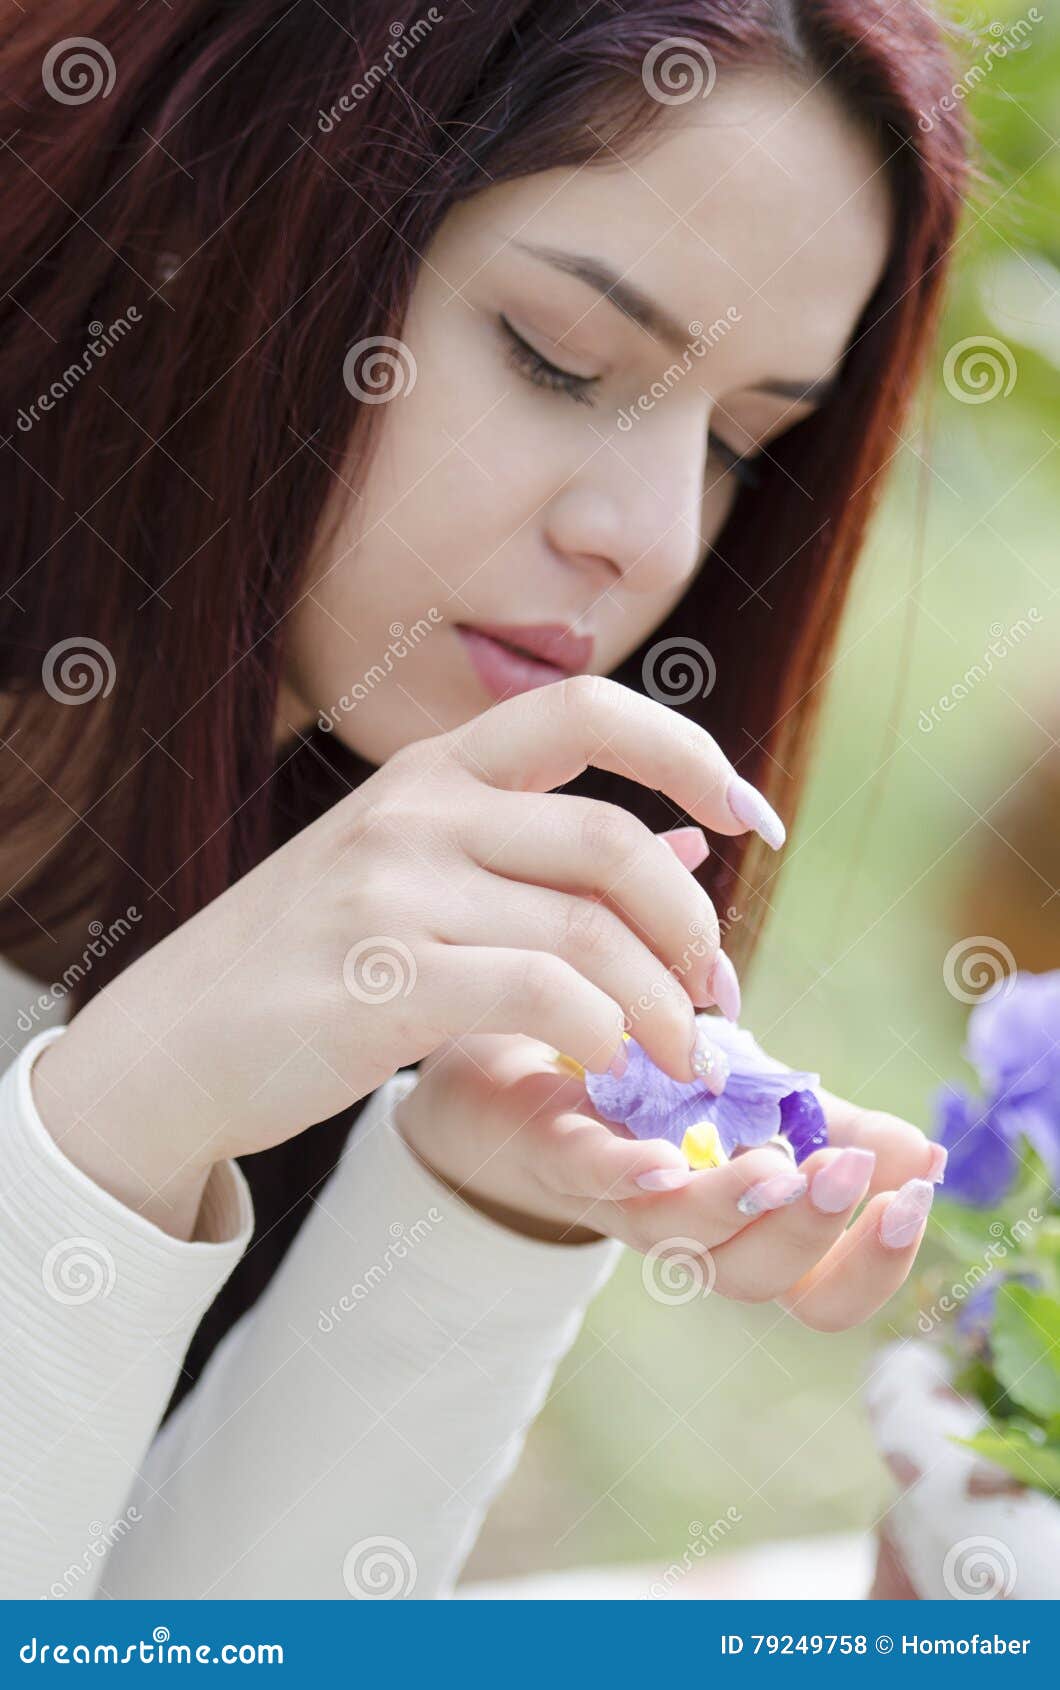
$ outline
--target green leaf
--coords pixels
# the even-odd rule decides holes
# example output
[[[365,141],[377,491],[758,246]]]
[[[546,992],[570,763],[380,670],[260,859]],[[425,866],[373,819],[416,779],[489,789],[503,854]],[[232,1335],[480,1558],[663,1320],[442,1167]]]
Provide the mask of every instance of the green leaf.
[[[990,1427],[980,1431],[970,1438],[952,1437],[950,1441],[975,1451],[1030,1486],[1052,1496],[1060,1497],[1060,1444],[1035,1442],[1025,1431]]]
[[[1060,1413],[1060,1308],[1048,1295],[1019,1284],[1007,1283],[998,1290],[991,1334],[991,1346],[996,1374],[1009,1396],[1020,1405],[1046,1420]]]

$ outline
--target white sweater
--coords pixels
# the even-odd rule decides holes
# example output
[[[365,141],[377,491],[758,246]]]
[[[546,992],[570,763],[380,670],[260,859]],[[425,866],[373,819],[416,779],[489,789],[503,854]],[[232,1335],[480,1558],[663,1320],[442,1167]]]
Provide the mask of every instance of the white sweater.
[[[492,1499],[511,1471],[558,1363],[577,1335],[586,1304],[615,1268],[621,1244],[553,1245],[511,1232],[465,1204],[428,1173],[390,1123],[393,1103],[417,1082],[414,1070],[399,1072],[369,1099],[336,1167],[264,1292],[215,1349],[196,1385],[157,1432],[195,1328],[252,1239],[254,1215],[247,1179],[232,1159],[214,1165],[193,1242],[171,1237],[96,1184],[67,1158],[40,1121],[30,1086],[31,1063],[62,1025],[34,1034],[0,1080],[0,1598],[338,1598],[398,1594],[448,1596]]]

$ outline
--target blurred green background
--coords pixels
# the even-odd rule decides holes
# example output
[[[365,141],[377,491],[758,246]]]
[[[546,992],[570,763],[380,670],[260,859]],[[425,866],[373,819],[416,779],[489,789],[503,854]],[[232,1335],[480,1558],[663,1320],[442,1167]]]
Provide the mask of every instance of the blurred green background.
[[[830,1090],[930,1127],[933,1094],[942,1078],[967,1076],[960,1052],[968,1007],[948,991],[943,972],[950,949],[980,934],[1033,970],[1060,965],[1060,642],[1056,634],[1060,556],[1060,14],[1004,1],[951,12],[961,64],[982,66],[964,103],[976,130],[981,175],[959,244],[949,306],[920,417],[906,444],[859,573],[830,690],[813,780],[770,901],[774,910],[744,994],[743,1022],[777,1058],[819,1071]],[[869,1530],[886,1506],[894,1484],[875,1453],[858,1394],[875,1343],[900,1323],[904,1305],[895,1300],[872,1328],[827,1337],[804,1329],[774,1306],[746,1307],[712,1297],[664,1308],[644,1291],[640,1257],[630,1252],[595,1305],[464,1574],[466,1580],[605,1562],[670,1563],[681,1558],[695,1522],[726,1521],[713,1555],[803,1534]],[[944,356],[962,340],[1000,340],[1001,391],[979,403],[950,390],[978,376],[962,358],[948,387]],[[999,54],[1016,25],[1021,47]]]

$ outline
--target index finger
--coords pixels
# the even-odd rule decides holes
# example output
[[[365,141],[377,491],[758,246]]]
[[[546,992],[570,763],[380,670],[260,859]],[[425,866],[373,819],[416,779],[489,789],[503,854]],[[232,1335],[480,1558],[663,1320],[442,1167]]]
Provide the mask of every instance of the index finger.
[[[454,752],[468,770],[486,783],[505,789],[545,792],[568,783],[590,766],[621,775],[667,795],[687,814],[721,834],[737,835],[752,827],[776,850],[786,839],[785,826],[760,792],[740,776],[707,731],[669,707],[635,692],[607,676],[582,674],[506,699],[450,733]]]

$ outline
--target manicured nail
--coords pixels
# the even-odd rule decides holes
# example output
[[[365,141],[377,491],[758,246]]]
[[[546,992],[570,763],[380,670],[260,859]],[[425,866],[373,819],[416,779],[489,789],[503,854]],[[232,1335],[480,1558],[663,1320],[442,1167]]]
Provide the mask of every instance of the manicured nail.
[[[628,1066],[628,1041],[623,1034],[617,1050],[608,1067],[607,1072],[613,1077],[617,1079],[622,1077]]]
[[[810,1189],[810,1200],[815,1208],[826,1214],[839,1213],[851,1206],[864,1192],[868,1185],[876,1160],[875,1152],[867,1149],[848,1147],[816,1173]]]
[[[785,842],[786,830],[780,818],[757,788],[741,777],[734,776],[727,789],[727,803],[737,819],[754,829],[773,849],[779,849]]]
[[[935,1184],[941,1184],[944,1179],[945,1170],[948,1158],[948,1150],[940,1144],[936,1143],[932,1145],[931,1160],[926,1178]]]
[[[717,1096],[722,1092],[729,1077],[730,1067],[726,1053],[714,1043],[698,1024],[690,1058],[693,1076],[704,1081],[708,1090]]]
[[[879,1234],[883,1245],[895,1249],[904,1248],[915,1240],[922,1228],[932,1205],[934,1194],[933,1185],[926,1179],[912,1178],[902,1186],[885,1210],[879,1228]]]
[[[687,1168],[666,1168],[647,1171],[635,1177],[635,1184],[647,1191],[666,1191],[678,1189],[688,1184],[692,1176],[692,1171]]]
[[[702,829],[693,825],[683,828],[668,830],[659,835],[668,845],[684,866],[691,871],[698,867],[709,856],[709,846]]]
[[[708,976],[708,990],[712,1000],[721,1010],[723,1015],[731,1022],[738,1022],[741,1005],[741,993],[738,979],[732,960],[720,949]]]
[[[745,1216],[752,1217],[764,1211],[793,1203],[806,1191],[808,1182],[805,1176],[795,1171],[778,1173],[747,1188],[737,1201],[736,1207]]]

